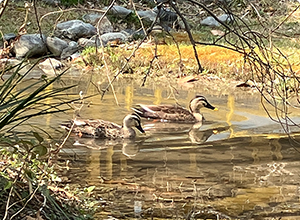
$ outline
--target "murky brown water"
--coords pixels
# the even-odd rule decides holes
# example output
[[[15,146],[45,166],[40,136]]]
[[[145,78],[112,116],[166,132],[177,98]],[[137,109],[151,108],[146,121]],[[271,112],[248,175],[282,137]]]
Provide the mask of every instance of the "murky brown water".
[[[67,179],[63,184],[79,185],[83,187],[96,186],[95,191],[96,197],[100,203],[96,219],[131,218],[210,219],[278,219],[300,219],[300,190],[299,186],[300,178],[300,154],[294,150],[281,128],[269,119],[260,104],[260,95],[240,91],[231,95],[222,95],[222,92],[210,91],[203,91],[199,86],[188,88],[178,88],[177,101],[186,107],[190,99],[199,93],[205,95],[211,104],[218,107],[219,111],[202,110],[206,120],[199,131],[189,132],[191,125],[187,124],[162,123],[143,120],[143,126],[146,131],[146,135],[139,135],[134,141],[122,140],[116,141],[85,139],[72,136],[67,142],[60,154],[60,161],[68,161],[69,170],[64,169],[63,174]],[[140,87],[130,82],[117,82],[114,87],[119,104],[117,107],[115,99],[111,92],[107,93],[102,101],[97,97],[90,99],[92,103],[89,107],[84,107],[80,113],[83,118],[99,118],[121,123],[123,118],[135,103],[157,104],[164,103],[175,103],[172,87],[156,86]],[[48,119],[48,123],[52,125],[59,124],[62,119],[72,118],[72,113],[62,118],[54,116]],[[299,134],[294,133],[296,140]]]

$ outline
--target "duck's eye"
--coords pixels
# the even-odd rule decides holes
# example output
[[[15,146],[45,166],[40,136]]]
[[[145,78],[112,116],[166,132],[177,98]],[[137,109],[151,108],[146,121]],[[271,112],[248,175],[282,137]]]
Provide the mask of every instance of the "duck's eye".
[[[205,101],[201,101],[201,103],[204,107],[208,105],[207,104]]]

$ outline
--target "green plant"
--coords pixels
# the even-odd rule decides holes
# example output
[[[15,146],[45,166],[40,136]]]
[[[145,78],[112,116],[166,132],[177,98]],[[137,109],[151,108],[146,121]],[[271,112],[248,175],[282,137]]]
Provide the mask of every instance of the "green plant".
[[[79,206],[77,201],[71,201],[71,198],[65,198],[48,187],[59,179],[56,174],[54,169],[54,165],[51,160],[60,149],[46,132],[42,133],[43,129],[30,131],[16,131],[19,126],[26,121],[32,118],[50,114],[59,113],[69,109],[69,103],[77,100],[70,100],[65,92],[75,86],[54,86],[55,82],[59,81],[64,72],[52,78],[42,77],[41,79],[28,82],[26,78],[38,62],[32,65],[24,74],[20,74],[20,71],[29,65],[22,62],[17,65],[9,67],[5,66],[3,74],[10,75],[7,79],[0,78],[4,81],[0,86],[0,199],[5,205],[0,205],[0,213],[3,213],[3,219],[31,217],[46,219],[89,219],[92,215],[85,215],[84,207]]]
[[[73,219],[76,215],[78,219],[90,219],[91,215],[83,215],[87,212],[85,210],[86,204],[82,207],[77,205],[77,201],[72,201],[72,198],[65,197],[60,194],[53,191],[48,186],[59,180],[54,170],[54,166],[48,163],[48,160],[51,153],[47,151],[47,148],[43,138],[38,134],[34,132],[27,133],[26,139],[16,137],[12,139],[4,138],[0,138],[0,144],[1,148],[0,153],[0,200],[10,206],[0,206],[0,213],[2,213],[5,219],[11,219],[15,217],[28,216],[43,216],[42,219]],[[62,202],[66,200],[69,202]],[[89,192],[93,190],[91,188]]]
[[[64,72],[51,79],[45,78],[33,82],[21,89],[17,90],[17,86],[20,86],[24,82],[26,77],[32,70],[36,64],[32,65],[23,75],[19,74],[20,70],[29,65],[22,62],[18,65],[6,68],[4,72],[8,72],[11,70],[16,70],[3,83],[0,87],[0,134],[9,125],[14,125],[8,129],[10,131],[17,126],[31,118],[47,114],[52,114],[62,112],[70,109],[69,104],[72,100],[66,100],[65,95],[63,92],[75,86],[73,85],[64,87],[48,89],[48,88],[61,78]],[[48,103],[44,101],[48,99]],[[33,91],[32,88],[36,88]]]

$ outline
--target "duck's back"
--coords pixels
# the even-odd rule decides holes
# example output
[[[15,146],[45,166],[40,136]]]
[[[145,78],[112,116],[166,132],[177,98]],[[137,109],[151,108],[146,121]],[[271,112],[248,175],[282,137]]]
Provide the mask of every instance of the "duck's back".
[[[135,112],[142,117],[150,119],[159,119],[168,121],[181,122],[193,122],[195,121],[195,117],[185,108],[179,105],[138,105],[135,109],[134,107]]]
[[[121,126],[112,122],[101,120],[100,119],[96,120],[83,120],[77,119],[72,121],[65,127],[69,128],[69,130],[72,126],[73,123],[74,125],[71,132],[75,133],[81,137],[85,137],[104,138],[109,138],[113,139],[121,136]]]

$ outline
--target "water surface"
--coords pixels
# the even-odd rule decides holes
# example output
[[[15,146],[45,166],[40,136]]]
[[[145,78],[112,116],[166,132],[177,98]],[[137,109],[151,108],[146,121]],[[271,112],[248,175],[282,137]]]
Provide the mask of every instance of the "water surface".
[[[293,147],[299,147],[296,142],[292,147],[289,139],[279,125],[270,120],[260,104],[260,96],[254,92],[245,92],[241,90],[234,93],[225,95],[216,91],[206,91],[196,86],[189,88],[179,88],[175,94],[171,87],[159,85],[149,85],[145,87],[141,87],[130,81],[118,81],[114,86],[117,102],[110,89],[102,101],[98,95],[86,101],[85,105],[80,112],[80,116],[84,118],[99,118],[120,123],[125,115],[131,112],[131,107],[136,103],[155,104],[173,104],[177,102],[187,107],[189,102],[197,93],[205,96],[211,104],[217,107],[220,111],[212,111],[204,108],[202,112],[206,120],[198,130],[191,130],[192,125],[183,123],[165,123],[143,120],[146,135],[139,134],[135,140],[102,140],[78,138],[74,136],[70,137],[60,154],[60,162],[68,161],[69,169],[62,172],[66,178],[62,184],[78,185],[82,187],[96,186],[94,193],[100,204],[96,217],[100,219],[115,218],[150,218],[195,219],[279,219],[297,219],[300,212],[299,167],[300,154]],[[62,117],[53,117],[48,120],[51,125],[59,124],[62,119],[72,118],[72,112]],[[300,141],[299,134],[295,132],[292,137]]]

